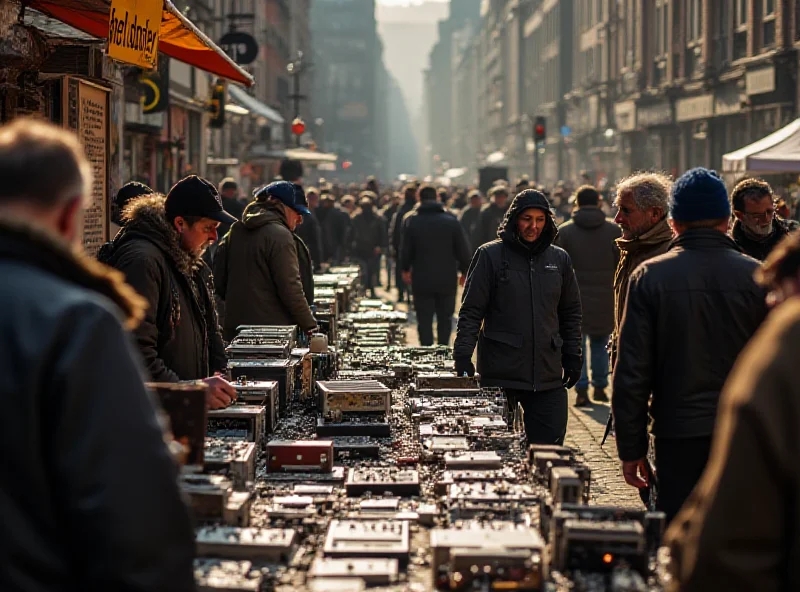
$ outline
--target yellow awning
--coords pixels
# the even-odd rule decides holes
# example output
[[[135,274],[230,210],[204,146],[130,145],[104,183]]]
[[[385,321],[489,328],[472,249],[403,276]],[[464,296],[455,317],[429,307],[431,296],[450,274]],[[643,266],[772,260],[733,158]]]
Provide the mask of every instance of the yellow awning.
[[[248,86],[254,83],[253,77],[239,66],[175,7],[170,0],[164,0],[158,50],[175,59],[226,79]],[[111,0],[31,0],[28,6],[98,38],[108,39]]]

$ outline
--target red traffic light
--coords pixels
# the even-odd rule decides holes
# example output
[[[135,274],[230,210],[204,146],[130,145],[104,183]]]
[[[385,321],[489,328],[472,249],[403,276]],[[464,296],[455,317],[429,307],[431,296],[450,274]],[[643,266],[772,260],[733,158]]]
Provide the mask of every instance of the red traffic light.
[[[294,135],[300,136],[304,133],[306,128],[305,124],[301,118],[298,117],[293,120],[291,127],[291,130]]]
[[[535,132],[537,136],[543,136],[545,132],[545,127],[542,125],[537,125],[535,128]]]
[[[342,168],[346,170],[350,168],[352,166],[352,162],[348,161],[344,161],[342,164]]]

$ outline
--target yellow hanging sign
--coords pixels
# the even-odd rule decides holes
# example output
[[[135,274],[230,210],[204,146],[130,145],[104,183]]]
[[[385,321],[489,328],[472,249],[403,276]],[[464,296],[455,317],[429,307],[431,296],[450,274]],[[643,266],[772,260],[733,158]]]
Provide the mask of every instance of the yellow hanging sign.
[[[111,58],[147,69],[153,69],[157,66],[158,44],[162,18],[163,0],[112,0],[109,18],[108,53]]]

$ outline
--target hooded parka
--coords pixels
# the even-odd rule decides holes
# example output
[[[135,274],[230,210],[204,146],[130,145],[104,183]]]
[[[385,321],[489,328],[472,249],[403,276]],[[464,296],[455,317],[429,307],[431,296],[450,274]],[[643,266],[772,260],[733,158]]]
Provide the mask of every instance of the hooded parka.
[[[215,286],[217,295],[225,301],[226,309],[224,330],[226,339],[234,334],[237,327],[244,324],[267,325],[299,325],[305,332],[317,326],[305,295],[298,258],[298,249],[302,250],[305,256],[308,252],[302,244],[296,244],[296,237],[289,228],[282,204],[272,200],[263,201],[255,200],[247,206],[242,221],[234,224],[221,246],[220,251],[215,258]]]
[[[498,239],[479,247],[470,266],[460,309],[454,351],[455,359],[470,359],[477,341],[478,352],[477,367],[483,385],[530,391],[542,391],[563,387],[563,359],[571,355],[573,364],[579,365],[581,357],[581,307],[579,291],[569,254],[552,244],[558,233],[547,200],[539,191],[527,190],[514,199],[498,231]],[[548,214],[546,224],[539,239],[530,245],[523,243],[517,234],[517,219],[520,213],[529,208],[544,209]]]
[[[172,382],[201,379],[226,370],[226,361],[213,294],[213,277],[210,269],[202,258],[193,256],[182,249],[177,231],[168,223],[165,213],[165,197],[160,195],[146,195],[131,201],[124,212],[125,225],[111,242],[105,244],[99,254],[99,260],[123,272],[128,283],[148,301],[149,306],[144,319],[134,333],[152,382]]]

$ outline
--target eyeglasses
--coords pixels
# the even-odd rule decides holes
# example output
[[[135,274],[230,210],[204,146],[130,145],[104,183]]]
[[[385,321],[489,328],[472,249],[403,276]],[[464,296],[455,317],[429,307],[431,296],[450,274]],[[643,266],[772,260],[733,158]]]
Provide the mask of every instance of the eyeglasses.
[[[762,213],[743,212],[744,216],[755,222],[767,222],[774,218],[775,214],[775,209],[769,209]]]

